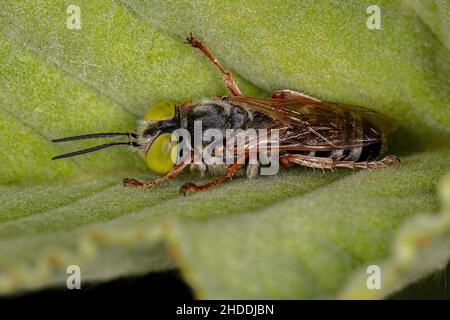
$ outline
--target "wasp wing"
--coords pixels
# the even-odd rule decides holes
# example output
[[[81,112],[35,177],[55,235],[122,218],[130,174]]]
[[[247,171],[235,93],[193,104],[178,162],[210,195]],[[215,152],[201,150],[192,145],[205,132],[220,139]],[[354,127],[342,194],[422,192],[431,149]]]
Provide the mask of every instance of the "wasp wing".
[[[279,146],[294,150],[303,150],[307,151],[344,149],[361,147],[375,143],[381,140],[383,135],[389,134],[395,130],[395,124],[382,114],[367,108],[356,106],[322,101],[306,103],[302,101],[293,99],[278,99],[235,96],[227,98],[231,103],[235,103],[254,111],[262,113],[272,118],[275,122],[271,128],[280,130],[279,139]]]

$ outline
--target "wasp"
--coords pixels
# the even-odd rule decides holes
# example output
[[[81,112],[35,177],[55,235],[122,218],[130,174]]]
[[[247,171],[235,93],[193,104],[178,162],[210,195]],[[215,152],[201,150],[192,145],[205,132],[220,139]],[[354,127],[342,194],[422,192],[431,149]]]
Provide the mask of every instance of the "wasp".
[[[83,135],[51,140],[56,143],[84,139],[112,137],[126,137],[127,141],[110,142],[86,149],[56,156],[52,160],[70,157],[91,152],[118,145],[127,145],[141,154],[151,170],[162,176],[148,181],[140,181],[130,178],[123,179],[124,186],[150,187],[175,178],[188,166],[202,175],[208,172],[219,175],[206,184],[200,185],[190,182],[183,185],[179,192],[185,195],[188,190],[206,190],[233,176],[238,170],[244,170],[248,179],[257,176],[261,165],[239,162],[236,155],[232,164],[220,165],[199,163],[175,162],[171,156],[172,133],[181,127],[193,133],[195,121],[201,121],[203,125],[202,130],[215,129],[230,129],[267,128],[279,130],[278,145],[279,156],[278,160],[281,167],[290,167],[294,165],[322,169],[348,168],[355,169],[377,169],[392,165],[397,167],[401,164],[399,158],[393,155],[386,156],[380,160],[375,160],[386,148],[386,136],[395,130],[395,124],[385,116],[373,110],[364,107],[326,101],[292,90],[279,90],[274,92],[271,98],[261,98],[244,96],[234,81],[230,72],[224,69],[218,61],[204,45],[190,34],[184,42],[199,50],[219,71],[225,84],[231,95],[227,96],[207,98],[194,102],[176,104],[168,101],[162,101],[150,106],[143,119],[138,122],[135,132],[129,133],[114,132]],[[257,142],[246,146],[250,149],[259,147]],[[243,157],[249,156],[247,151]]]

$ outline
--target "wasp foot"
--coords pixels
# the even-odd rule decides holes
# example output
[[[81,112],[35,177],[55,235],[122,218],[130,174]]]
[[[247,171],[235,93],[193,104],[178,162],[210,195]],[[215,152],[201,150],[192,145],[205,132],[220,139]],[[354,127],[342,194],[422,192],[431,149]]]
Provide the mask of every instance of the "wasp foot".
[[[196,184],[189,182],[190,183],[186,183],[180,187],[179,192],[184,196],[186,196],[186,192],[191,189],[195,190],[196,191],[198,190],[198,186]]]
[[[123,181],[123,186],[125,187],[129,185],[140,187],[143,187],[144,185],[143,183],[135,179],[129,178],[125,178]]]
[[[390,155],[385,157],[380,161],[386,165],[392,165],[396,168],[399,168],[401,163],[400,159],[396,156],[394,155]]]

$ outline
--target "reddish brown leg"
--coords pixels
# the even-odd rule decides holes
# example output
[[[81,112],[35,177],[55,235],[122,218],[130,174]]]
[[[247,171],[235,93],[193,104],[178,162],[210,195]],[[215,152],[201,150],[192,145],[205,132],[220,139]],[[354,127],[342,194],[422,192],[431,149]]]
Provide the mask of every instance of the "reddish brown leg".
[[[307,95],[306,94],[291,90],[281,90],[273,92],[272,97],[272,98],[277,99],[285,99],[296,100],[300,100],[306,103],[316,103],[321,101],[321,100],[311,96]]]
[[[241,92],[236,84],[233,80],[230,72],[226,70],[220,65],[218,61],[204,45],[199,41],[193,37],[192,32],[189,37],[187,37],[185,42],[195,48],[199,50],[213,63],[220,72],[225,83],[227,87],[233,96],[241,96]]]
[[[222,175],[206,184],[202,185],[197,185],[191,182],[185,184],[180,188],[179,192],[185,196],[187,191],[191,189],[195,191],[202,191],[207,190],[218,184],[224,180],[226,178],[231,178],[238,168],[239,168],[240,164],[236,163],[235,163],[228,166],[226,172]]]
[[[135,179],[129,178],[125,178],[122,185],[126,186],[130,185],[138,187],[150,187],[155,185],[160,184],[174,178],[180,173],[184,170],[183,169],[188,165],[183,162],[173,167],[165,176],[158,178],[145,182],[141,182]]]
[[[289,156],[291,155],[284,155],[286,156],[281,156],[279,159],[279,161],[280,165],[286,168],[292,167],[294,164],[294,163],[290,161]]]

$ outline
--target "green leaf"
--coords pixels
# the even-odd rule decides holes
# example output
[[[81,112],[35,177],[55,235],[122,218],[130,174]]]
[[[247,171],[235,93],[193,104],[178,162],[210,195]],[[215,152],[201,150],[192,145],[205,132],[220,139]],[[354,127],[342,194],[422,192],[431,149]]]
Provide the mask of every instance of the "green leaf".
[[[428,26],[432,31],[447,48],[450,49],[450,7],[447,0],[442,0],[427,1],[413,0],[404,0],[406,4],[410,5],[414,9],[416,13]]]
[[[228,217],[206,223],[174,224],[169,238],[174,247],[178,249],[177,261],[186,272],[185,276],[194,287],[199,296],[221,299],[242,298],[317,298],[332,297],[342,286],[355,269],[369,266],[371,261],[377,260],[387,254],[390,241],[403,221],[417,212],[428,210],[435,211],[439,206],[434,196],[437,178],[448,169],[449,151],[439,153],[425,154],[405,158],[401,170],[386,170],[375,173],[363,172],[345,177],[319,189],[313,190],[302,196],[287,200],[251,214]],[[357,284],[366,286],[366,278]],[[430,263],[438,262],[430,259]]]
[[[388,295],[396,293],[410,283],[432,274],[437,270],[445,270],[450,257],[450,174],[441,183],[440,193],[442,201],[442,212],[439,216],[425,215],[425,214],[415,217],[402,226],[395,238],[391,247],[391,253],[389,257],[380,263],[382,270],[384,270],[380,290],[369,290],[363,285],[367,276],[365,271],[358,272],[353,276],[340,294],[341,298],[349,299],[353,298],[378,299]]]
[[[366,25],[368,2],[286,1],[274,7],[273,2],[203,1],[79,1],[82,30],[69,30],[66,25],[68,1],[5,1],[0,4],[0,164],[0,294],[65,283],[67,265],[76,264],[82,268],[82,281],[96,281],[178,267],[199,298],[275,298],[384,297],[442,266],[448,259],[448,224],[433,214],[440,209],[436,189],[441,176],[450,169],[450,62],[447,38],[449,13],[441,0],[427,6],[414,1],[380,1],[382,30],[369,30]],[[197,177],[186,175],[157,188],[140,190],[120,186],[124,177],[152,178],[139,156],[118,148],[66,160],[50,161],[51,156],[90,145],[86,142],[63,145],[51,144],[52,138],[92,132],[131,130],[151,102],[163,99],[186,101],[227,93],[217,73],[198,52],[183,44],[183,39],[190,31],[203,40],[224,64],[233,71],[246,95],[268,95],[272,90],[288,88],[307,92],[324,99],[369,106],[396,120],[399,129],[390,139],[391,152],[400,154],[403,163],[399,170],[315,172],[301,167],[282,171],[276,176],[249,180],[238,178],[223,183],[210,191],[179,197],[178,186]],[[367,291],[365,268],[379,260],[388,277],[383,282],[383,291]],[[432,245],[417,249],[410,237],[424,231]],[[404,274],[392,276],[400,261]],[[414,253],[405,260],[403,251]],[[430,212],[420,219],[419,212]]]

